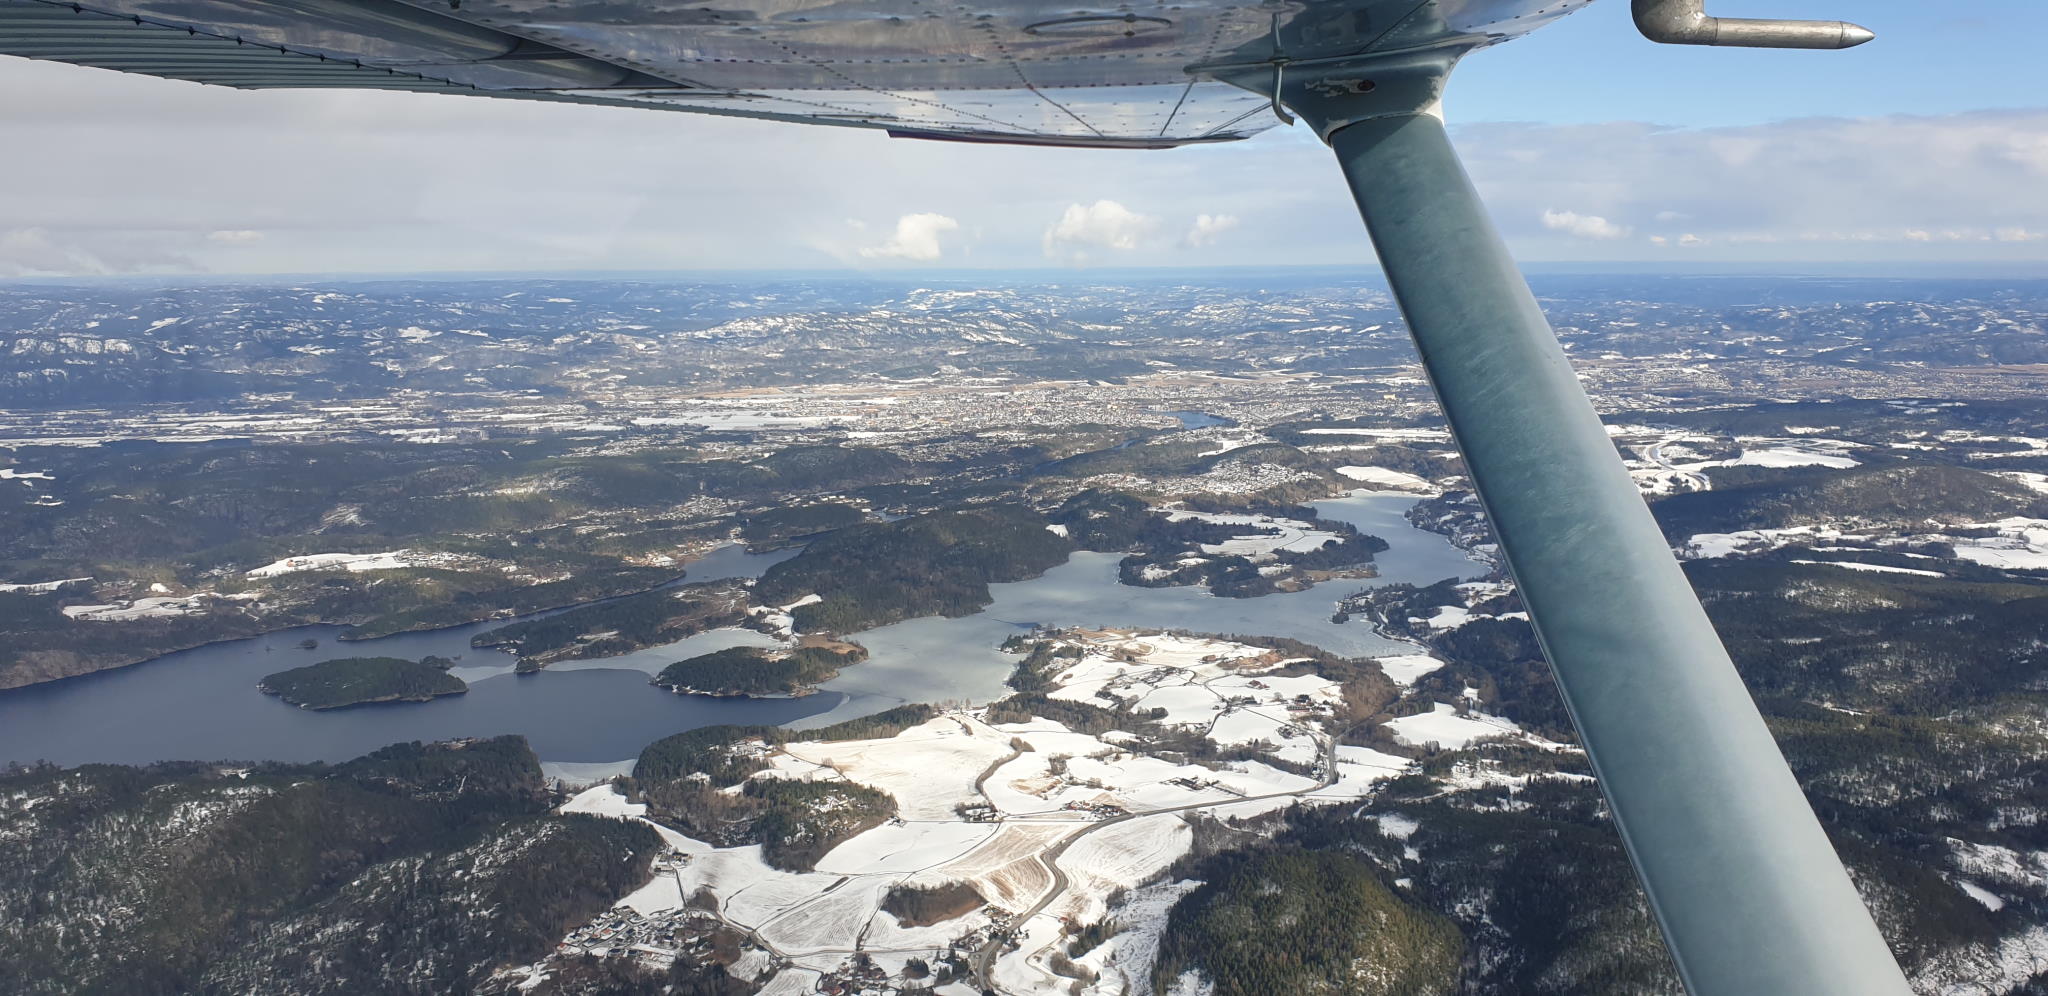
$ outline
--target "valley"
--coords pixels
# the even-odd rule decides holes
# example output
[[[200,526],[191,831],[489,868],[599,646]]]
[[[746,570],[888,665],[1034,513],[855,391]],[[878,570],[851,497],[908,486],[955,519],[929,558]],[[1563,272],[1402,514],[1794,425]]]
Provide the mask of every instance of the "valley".
[[[34,842],[21,875],[0,875],[0,910],[48,910],[0,932],[0,988],[33,993],[133,986],[125,966],[157,966],[186,989],[227,992],[258,973],[310,991],[320,973],[288,953],[318,937],[334,979],[391,991],[803,993],[1679,993],[1679,988],[1530,627],[1384,287],[1311,270],[1280,276],[942,285],[823,281],[489,280],[0,288],[0,662],[0,840]],[[1551,275],[1535,283],[1628,466],[1918,992],[2028,994],[2048,984],[2048,656],[2048,286],[2033,282]],[[463,694],[302,710],[258,690],[265,677],[344,658],[441,659]],[[247,925],[180,921],[179,887],[257,889],[208,855],[227,845],[309,891]],[[500,902],[462,906],[460,953],[354,962],[350,945],[411,955],[458,872]],[[326,819],[354,857],[328,868],[302,859]],[[1310,916],[1313,932],[1246,928]]]

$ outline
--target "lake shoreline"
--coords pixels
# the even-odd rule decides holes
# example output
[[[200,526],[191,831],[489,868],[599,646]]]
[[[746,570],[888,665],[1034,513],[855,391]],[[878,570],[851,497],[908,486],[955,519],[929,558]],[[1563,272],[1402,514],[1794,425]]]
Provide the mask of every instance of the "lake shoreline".
[[[48,759],[58,763],[143,763],[173,759],[344,760],[395,742],[516,734],[526,736],[544,761],[578,764],[616,761],[667,735],[712,724],[820,727],[911,702],[986,702],[1003,695],[1016,659],[999,651],[1004,639],[1035,626],[1101,625],[1290,637],[1350,658],[1413,652],[1357,624],[1337,625],[1330,618],[1350,586],[1334,579],[1306,591],[1241,599],[1221,598],[1195,588],[1139,589],[1117,584],[1117,555],[1081,551],[1034,580],[991,584],[991,604],[968,617],[920,617],[846,636],[868,648],[870,658],[798,697],[653,694],[649,679],[670,663],[729,647],[768,644],[771,639],[751,630],[714,629],[671,644],[610,658],[556,663],[536,674],[515,677],[513,654],[478,655],[467,639],[496,621],[347,643],[348,653],[410,658],[466,656],[449,671],[472,686],[468,693],[390,709],[301,710],[255,690],[260,676],[320,660],[322,651],[297,646],[309,637],[332,653],[335,627],[302,627],[210,645],[126,667],[0,692],[0,762]],[[1414,528],[1404,517],[1416,498],[1361,493],[1320,503],[1324,514],[1389,540],[1392,549],[1376,556],[1379,579],[1351,579],[1359,587],[1487,574],[1491,566],[1472,560],[1439,535]],[[735,551],[725,559],[739,577],[765,570],[771,559]]]

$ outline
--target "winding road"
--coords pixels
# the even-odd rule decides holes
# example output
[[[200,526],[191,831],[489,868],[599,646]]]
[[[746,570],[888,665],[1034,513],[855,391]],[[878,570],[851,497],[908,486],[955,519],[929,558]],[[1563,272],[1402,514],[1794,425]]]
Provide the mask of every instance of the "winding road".
[[[1049,889],[1036,903],[1013,920],[1013,930],[1018,929],[1041,913],[1065,891],[1070,883],[1067,875],[1057,861],[1072,845],[1087,835],[1114,825],[1145,817],[1193,811],[1285,797],[1303,797],[1332,787],[1338,782],[1337,749],[1351,728],[1329,739],[1325,746],[1323,771],[1316,785],[1302,789],[1220,801],[1198,803],[1120,815],[1093,823],[1070,835],[1039,856],[1040,861],[1049,871],[1053,880]],[[970,962],[970,975],[984,993],[1003,993],[993,979],[993,962],[1009,939],[1009,934],[998,933],[976,951]],[[1296,724],[1296,728],[1314,736],[1314,732]]]

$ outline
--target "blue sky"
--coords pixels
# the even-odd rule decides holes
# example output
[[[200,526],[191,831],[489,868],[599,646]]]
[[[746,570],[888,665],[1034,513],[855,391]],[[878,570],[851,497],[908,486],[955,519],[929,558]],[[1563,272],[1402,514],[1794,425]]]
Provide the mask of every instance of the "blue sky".
[[[0,134],[35,154],[0,157],[0,276],[153,272],[385,273],[431,271],[977,268],[1371,264],[1371,251],[1329,154],[1300,126],[1219,147],[1135,153],[1007,148],[892,140],[870,133],[613,109],[392,93],[236,91],[0,57]],[[1635,35],[1626,0],[1602,0],[1531,36],[1471,56],[1455,77],[1445,106],[1460,150],[1517,256],[1532,263],[1627,262],[1681,267],[1862,265],[2021,268],[2048,266],[2048,61],[2039,53],[2040,0],[1938,3],[1931,0],[1714,0],[1716,14],[1853,19],[1878,31],[1877,41],[1845,53],[1658,47]]]
[[[1708,10],[1720,16],[1795,17],[1850,20],[1876,31],[1877,40],[1846,52],[1818,52],[1716,49],[1647,44],[1635,31],[1624,0],[1603,0],[1526,38],[1480,53],[1462,65],[1450,95],[1454,114],[1466,120],[1574,123],[1632,120],[1691,127],[1757,124],[1799,117],[1945,113],[1993,108],[2039,107],[2048,102],[2048,64],[2039,30],[2048,9],[2040,0],[1711,0]]]

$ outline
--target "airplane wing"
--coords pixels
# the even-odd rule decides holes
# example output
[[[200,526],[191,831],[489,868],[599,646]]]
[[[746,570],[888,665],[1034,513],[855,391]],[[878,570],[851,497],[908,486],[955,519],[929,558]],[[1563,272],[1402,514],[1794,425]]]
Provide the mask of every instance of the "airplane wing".
[[[1039,0],[964,5],[953,0],[144,0],[0,0],[0,53],[248,89],[330,87],[386,89],[614,105],[888,130],[906,136],[1080,146],[1157,148],[1246,138],[1279,123],[1268,98],[1223,81],[1198,67],[1317,58],[1428,45],[1481,46],[1525,34],[1591,1],[1479,0],[1436,3],[1156,0],[1082,8]]]
[[[1351,187],[1685,985],[1711,996],[1904,995],[1906,984],[1459,163],[1441,121],[1441,88],[1461,56],[1553,23],[1591,0],[1128,0],[1083,9],[1037,0],[88,0],[0,0],[0,53],[236,87],[358,87],[616,105],[878,129],[919,138],[1149,149],[1244,138],[1298,115],[1333,147]],[[1700,0],[1632,0],[1636,23],[1652,40],[1689,44],[1841,49],[1869,40],[1870,32],[1839,22],[1764,21],[1708,17]]]

